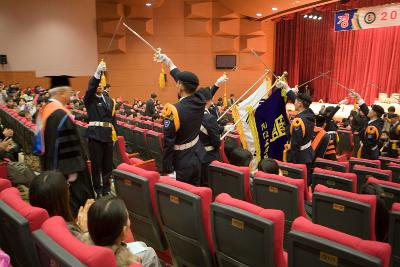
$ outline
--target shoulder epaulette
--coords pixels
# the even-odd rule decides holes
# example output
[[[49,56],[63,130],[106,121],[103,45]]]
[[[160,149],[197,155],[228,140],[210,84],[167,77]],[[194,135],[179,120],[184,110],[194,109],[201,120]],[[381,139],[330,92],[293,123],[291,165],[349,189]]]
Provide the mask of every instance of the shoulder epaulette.
[[[178,112],[175,106],[169,103],[167,103],[164,107],[163,111],[162,112],[162,116],[163,118],[174,122],[175,130],[178,131],[180,127],[180,123],[179,116]]]
[[[290,128],[290,133],[292,136],[294,128],[300,127],[302,131],[302,135],[304,138],[305,134],[305,125],[302,119],[300,118],[294,118],[292,122]]]

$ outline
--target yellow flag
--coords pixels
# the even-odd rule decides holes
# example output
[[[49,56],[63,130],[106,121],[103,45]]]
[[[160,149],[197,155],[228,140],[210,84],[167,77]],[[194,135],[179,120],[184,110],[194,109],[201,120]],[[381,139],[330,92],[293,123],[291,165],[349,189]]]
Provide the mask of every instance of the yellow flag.
[[[161,72],[159,78],[159,84],[160,88],[164,88],[166,84],[165,77],[164,65],[162,63],[161,65]]]
[[[104,71],[101,75],[100,82],[100,87],[101,85],[104,89],[106,85],[107,84],[106,79]],[[106,64],[104,60],[102,59],[100,63],[104,63],[104,65]]]
[[[224,96],[223,101],[223,105],[226,109],[228,107],[227,94],[227,84],[225,81],[224,86]],[[226,74],[225,72],[224,74]]]

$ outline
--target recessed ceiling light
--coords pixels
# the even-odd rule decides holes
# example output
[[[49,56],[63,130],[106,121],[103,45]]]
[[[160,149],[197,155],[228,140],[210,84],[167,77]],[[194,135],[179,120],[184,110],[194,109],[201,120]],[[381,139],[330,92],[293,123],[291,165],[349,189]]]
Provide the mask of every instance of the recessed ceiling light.
[[[321,20],[322,18],[322,16],[320,16],[319,15],[318,20]]]
[[[145,6],[147,7],[151,7],[152,5],[152,3],[146,3]]]
[[[312,18],[315,20],[318,18],[316,15]]]
[[[275,7],[272,7],[273,12],[274,11],[277,11],[279,9]]]
[[[306,14],[305,13],[304,18],[308,18],[308,15]]]
[[[262,15],[262,13],[256,13],[257,18],[258,17],[261,17]]]

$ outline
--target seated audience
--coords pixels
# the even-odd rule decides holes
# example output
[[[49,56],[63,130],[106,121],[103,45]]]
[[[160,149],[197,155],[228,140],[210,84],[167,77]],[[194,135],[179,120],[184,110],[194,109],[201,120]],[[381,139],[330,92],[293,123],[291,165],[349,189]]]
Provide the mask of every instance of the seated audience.
[[[130,245],[123,242],[130,228],[130,221],[126,207],[123,201],[117,197],[107,196],[96,201],[89,209],[87,219],[89,234],[84,234],[83,241],[89,244],[100,246],[108,247],[113,250],[117,261],[117,267],[128,266],[133,263],[139,262],[146,267],[156,267],[161,265],[153,249],[140,242],[145,253],[138,255],[133,253]]]
[[[250,163],[252,162],[253,158],[252,154],[248,150],[241,148],[235,148],[230,155],[229,160],[230,164],[235,165],[241,167],[250,167]]]
[[[262,172],[274,174],[278,175],[282,175],[282,173],[276,161],[277,160],[275,160],[271,158],[265,158],[261,160],[258,165],[258,171],[262,171]]]

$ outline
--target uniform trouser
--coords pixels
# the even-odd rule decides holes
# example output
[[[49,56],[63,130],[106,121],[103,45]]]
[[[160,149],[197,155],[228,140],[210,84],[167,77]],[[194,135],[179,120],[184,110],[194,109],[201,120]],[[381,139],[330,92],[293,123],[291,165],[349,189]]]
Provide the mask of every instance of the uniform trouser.
[[[185,182],[196,186],[200,185],[201,168],[201,164],[200,160],[197,161],[192,163],[190,167],[175,169],[176,175],[176,179],[179,181]]]
[[[94,189],[97,194],[102,194],[110,192],[110,177],[112,172],[113,160],[113,142],[101,142],[93,139],[89,139],[88,143],[90,158],[92,165],[92,175],[93,185]]]
[[[370,149],[363,145],[361,149],[361,158],[373,160],[377,160],[379,157],[379,149],[376,148],[375,150]]]

